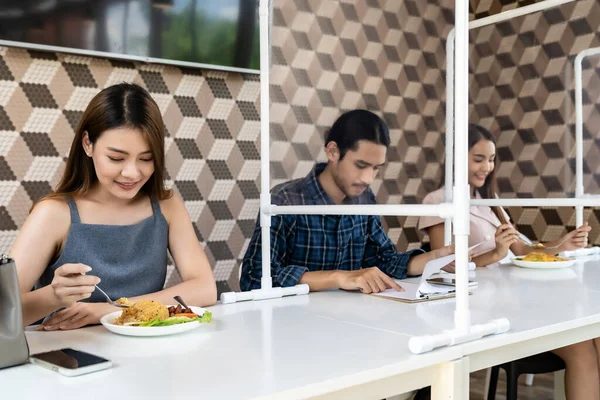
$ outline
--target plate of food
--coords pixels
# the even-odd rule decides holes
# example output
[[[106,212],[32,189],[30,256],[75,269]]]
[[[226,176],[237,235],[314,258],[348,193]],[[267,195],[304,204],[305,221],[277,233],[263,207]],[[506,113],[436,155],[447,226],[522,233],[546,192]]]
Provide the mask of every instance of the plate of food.
[[[512,258],[511,260],[514,265],[525,268],[548,269],[554,269],[571,267],[577,261],[573,258],[569,258],[551,255],[541,252],[530,252],[525,256]]]
[[[132,336],[162,336],[180,333],[192,330],[206,325],[212,321],[212,314],[208,311],[200,307],[196,307],[192,306],[185,308],[180,305],[174,306],[167,306],[158,301],[150,300],[146,300],[134,303],[130,303],[127,299],[122,298],[116,301],[122,304],[130,304],[131,308],[125,308],[121,311],[116,311],[103,316],[100,321],[102,325],[112,332],[123,335]]]

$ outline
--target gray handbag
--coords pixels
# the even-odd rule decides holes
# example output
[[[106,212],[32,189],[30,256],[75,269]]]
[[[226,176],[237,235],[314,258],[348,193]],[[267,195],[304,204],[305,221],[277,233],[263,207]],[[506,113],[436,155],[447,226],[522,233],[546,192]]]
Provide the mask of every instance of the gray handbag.
[[[29,354],[29,350],[25,335],[23,326],[22,311],[20,292],[15,264],[14,260],[10,259],[3,253],[0,259],[0,369],[25,363],[28,359]]]

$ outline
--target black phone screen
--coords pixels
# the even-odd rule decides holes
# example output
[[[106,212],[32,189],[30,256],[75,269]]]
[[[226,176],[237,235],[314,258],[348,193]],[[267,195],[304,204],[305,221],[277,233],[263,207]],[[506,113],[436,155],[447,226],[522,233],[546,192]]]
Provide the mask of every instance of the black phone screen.
[[[109,360],[84,352],[65,347],[64,349],[31,355],[35,358],[58,366],[63,368],[74,369],[95,365],[101,363],[108,362]]]

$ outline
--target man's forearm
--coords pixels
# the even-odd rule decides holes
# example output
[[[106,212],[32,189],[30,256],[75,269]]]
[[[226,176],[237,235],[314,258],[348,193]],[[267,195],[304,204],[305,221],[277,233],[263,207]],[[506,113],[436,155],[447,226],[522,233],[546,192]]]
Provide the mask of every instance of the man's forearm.
[[[424,254],[419,254],[412,256],[407,266],[407,276],[417,276],[422,274],[425,266],[431,257],[431,253],[422,253]]]
[[[346,271],[341,271],[335,270],[333,271],[321,271],[305,272],[302,276],[299,282],[301,284],[308,284],[310,288],[310,291],[320,291],[330,289],[337,289],[340,287],[339,282],[339,276]]]
[[[424,269],[424,264],[419,266],[417,266],[411,263],[410,262],[407,268],[407,276],[418,276],[422,274]]]
[[[421,275],[428,261],[432,260],[449,255],[454,253],[454,247],[451,245],[434,250],[430,252],[420,254],[412,256],[409,262],[407,267],[407,271],[408,275]]]

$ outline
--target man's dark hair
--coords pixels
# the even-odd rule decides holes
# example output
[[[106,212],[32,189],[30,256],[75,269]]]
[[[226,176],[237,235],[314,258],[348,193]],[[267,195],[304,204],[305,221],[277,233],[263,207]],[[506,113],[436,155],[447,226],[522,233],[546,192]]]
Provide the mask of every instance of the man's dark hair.
[[[348,150],[356,151],[358,148],[358,141],[365,140],[388,147],[390,143],[389,129],[383,120],[375,114],[366,110],[352,110],[341,115],[334,123],[327,135],[325,142],[325,147],[330,142],[335,142],[340,152],[340,160],[344,157]]]

